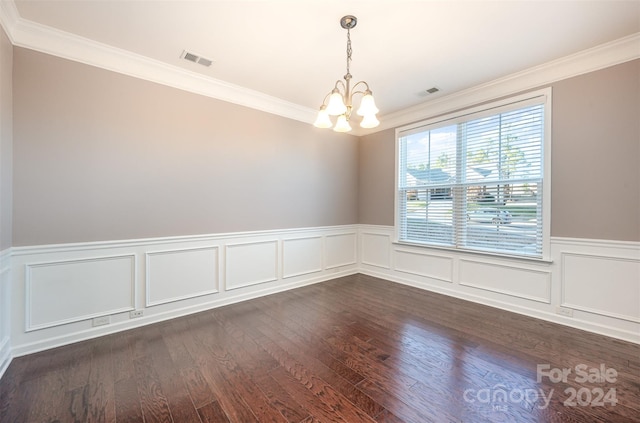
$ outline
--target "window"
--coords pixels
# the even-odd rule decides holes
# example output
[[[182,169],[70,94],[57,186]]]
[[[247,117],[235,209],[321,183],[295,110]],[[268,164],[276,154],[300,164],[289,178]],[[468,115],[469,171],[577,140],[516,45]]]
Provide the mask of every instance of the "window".
[[[399,242],[545,259],[548,255],[549,223],[549,204],[548,154],[550,119],[550,89],[492,104],[398,130],[397,151],[396,235]]]

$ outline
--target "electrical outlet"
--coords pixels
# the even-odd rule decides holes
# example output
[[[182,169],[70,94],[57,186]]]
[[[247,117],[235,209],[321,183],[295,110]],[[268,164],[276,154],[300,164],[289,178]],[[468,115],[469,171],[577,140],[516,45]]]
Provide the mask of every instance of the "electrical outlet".
[[[130,311],[130,319],[142,317],[143,315],[143,310],[132,310],[134,311]]]
[[[563,316],[569,317],[573,317],[573,309],[562,307],[557,307],[556,309],[556,313]]]
[[[94,318],[93,317],[92,323],[93,327],[99,326],[106,325],[110,324],[110,316],[102,316]]]

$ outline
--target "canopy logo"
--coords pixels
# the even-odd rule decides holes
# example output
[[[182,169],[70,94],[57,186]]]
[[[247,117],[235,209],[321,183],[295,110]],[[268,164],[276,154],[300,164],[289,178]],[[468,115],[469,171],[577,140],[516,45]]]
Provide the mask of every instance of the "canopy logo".
[[[476,390],[472,389],[465,389],[463,396],[465,402],[472,403],[491,404],[496,411],[506,411],[506,405],[511,404],[523,404],[529,406],[535,406],[540,409],[546,409],[548,406],[554,392],[553,388],[546,396],[544,390],[529,388],[524,389],[514,388],[509,388],[502,384],[498,384],[490,388],[484,388]]]
[[[617,404],[616,388],[608,386],[617,382],[618,372],[602,363],[597,367],[591,367],[585,364],[578,364],[573,367],[561,368],[552,368],[550,364],[538,364],[536,370],[536,383],[541,384],[559,384],[570,385],[563,390],[552,388],[546,391],[541,387],[511,388],[499,383],[491,387],[465,390],[463,396],[465,402],[469,403],[490,405],[494,411],[507,411],[509,405],[519,404],[528,408],[535,407],[539,409],[547,409],[555,393],[563,393],[562,404],[567,407],[590,407],[613,406]]]

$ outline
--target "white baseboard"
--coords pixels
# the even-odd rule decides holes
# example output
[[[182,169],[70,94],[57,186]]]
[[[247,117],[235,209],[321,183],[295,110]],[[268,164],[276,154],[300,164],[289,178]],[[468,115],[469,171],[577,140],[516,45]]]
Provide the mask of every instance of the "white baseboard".
[[[601,324],[595,324],[582,320],[576,320],[534,308],[515,305],[483,296],[474,295],[423,283],[417,283],[416,281],[375,271],[365,270],[359,273],[418,288],[476,303],[490,306],[499,309],[512,312],[571,327],[631,342],[640,344],[640,334],[636,334],[632,332]]]
[[[466,254],[449,251],[393,244],[393,227],[369,225],[340,226],[149,239],[22,247],[0,253],[5,264],[0,287],[0,371],[0,376],[14,357],[138,327],[347,275],[361,273],[640,344],[640,305],[633,301],[640,293],[640,243],[554,238],[551,242],[551,262],[536,262]],[[556,314],[559,307],[573,316]],[[132,311],[143,314],[134,318]],[[605,280],[612,273],[616,279]]]
[[[18,356],[190,314],[343,276],[357,273],[357,225],[205,235],[151,239],[84,243],[13,248],[11,256],[11,296],[7,300],[11,305],[11,356]]]
[[[183,307],[177,307],[148,316],[144,316],[139,318],[106,325],[100,328],[91,328],[65,334],[16,346],[12,349],[13,356],[17,357],[65,345],[143,326],[185,316],[219,307],[228,305],[284,291],[309,285],[340,277],[356,274],[357,270],[353,269],[339,272],[314,278],[310,278],[265,289],[260,289],[237,295]]]
[[[359,234],[359,269],[361,273],[521,314],[640,344],[640,243],[570,238],[551,238],[551,261],[538,263],[527,260],[508,259],[455,252],[447,250],[393,244],[394,228],[388,226],[360,225]],[[558,314],[559,307],[573,316]]]
[[[11,338],[7,337],[0,341],[0,379],[2,377],[9,366],[12,360],[12,352],[10,346],[10,339]]]

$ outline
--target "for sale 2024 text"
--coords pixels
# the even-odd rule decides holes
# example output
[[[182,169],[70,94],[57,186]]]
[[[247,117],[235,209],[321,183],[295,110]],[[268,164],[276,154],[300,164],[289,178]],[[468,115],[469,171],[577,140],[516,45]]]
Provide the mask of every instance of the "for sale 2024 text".
[[[614,368],[608,368],[604,363],[597,367],[591,367],[585,364],[579,364],[571,368],[551,368],[550,364],[537,364],[537,382],[540,383],[546,381],[553,383],[568,383],[573,382],[577,384],[602,385],[616,383],[618,374]],[[579,406],[615,406],[618,402],[615,388],[607,388],[600,386],[582,386],[578,388],[572,386],[565,388],[564,392],[567,396],[563,403],[566,406],[572,407]]]

